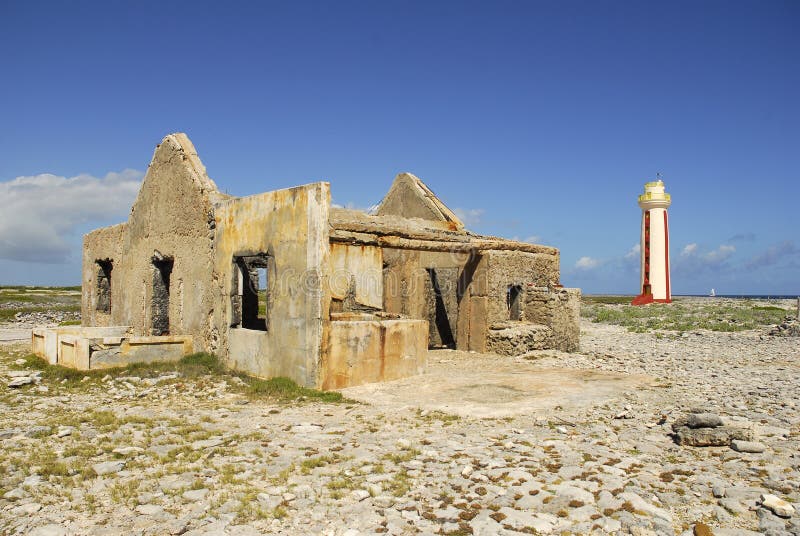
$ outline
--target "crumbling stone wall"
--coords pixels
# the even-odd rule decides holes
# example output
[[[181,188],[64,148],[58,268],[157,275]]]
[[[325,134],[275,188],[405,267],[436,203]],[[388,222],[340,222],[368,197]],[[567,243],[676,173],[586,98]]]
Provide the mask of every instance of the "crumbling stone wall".
[[[487,301],[486,310],[486,320],[488,325],[500,324],[511,320],[510,315],[508,297],[510,287],[517,286],[521,288],[523,295],[522,300],[525,301],[524,295],[528,290],[530,286],[549,287],[559,284],[559,273],[558,258],[556,254],[533,253],[514,251],[487,251],[482,258],[486,268],[480,272],[486,276]],[[527,316],[527,312],[523,309],[520,321],[536,322]]]
[[[552,319],[549,325],[552,330],[552,347],[567,352],[574,352],[579,350],[580,344],[580,289],[574,288],[556,288],[552,290],[553,298],[551,302],[552,312]]]
[[[428,321],[430,326],[429,343],[431,347],[454,346],[458,349],[504,353],[554,347],[566,350],[576,350],[579,333],[574,292],[563,291],[559,282],[559,255],[554,248],[537,248],[533,251],[514,251],[512,242],[495,242],[506,249],[476,251],[446,251],[447,243],[441,242],[442,251],[417,250],[409,239],[407,248],[384,248],[384,307],[386,311]]]
[[[133,335],[191,336],[194,349],[218,353],[234,368],[262,377],[287,376],[306,386],[336,385],[357,378],[390,378],[396,373],[361,376],[354,365],[385,371],[406,354],[392,345],[407,344],[415,369],[425,362],[418,345],[406,342],[429,327],[430,345],[482,351],[510,352],[541,344],[544,337],[560,347],[571,348],[577,344],[577,293],[559,290],[558,251],[554,248],[477,235],[463,229],[463,223],[417,178],[410,174],[400,174],[374,216],[330,207],[330,186],[318,183],[238,199],[219,193],[185,134],[172,134],[157,147],[127,223],[91,232],[84,238],[82,311],[85,326],[130,326]],[[360,333],[370,333],[380,356],[359,342]],[[266,273],[267,288],[259,289],[259,271]],[[346,349],[359,347],[351,363]]]
[[[352,245],[332,243],[331,248],[330,261],[331,267],[329,282],[333,301],[338,307],[338,312],[379,310],[383,308],[383,262],[382,249],[374,246]]]
[[[82,310],[85,325],[130,325],[134,335],[148,335],[167,332],[172,335],[192,335],[196,350],[218,351],[218,336],[212,320],[217,299],[212,291],[215,223],[213,202],[224,198],[208,176],[191,142],[184,134],[173,134],[166,137],[156,149],[127,223],[94,231],[84,237],[83,277],[84,291]],[[95,267],[97,259],[111,259],[114,265],[111,287],[111,313],[105,317],[97,309],[97,275]],[[168,295],[159,287],[158,264],[165,259],[172,259]]]
[[[549,326],[551,330],[547,347],[567,351],[575,351],[579,349],[580,295],[580,289],[569,289],[561,287],[545,287],[529,286],[526,290],[524,307],[525,317],[528,321],[538,324]]]

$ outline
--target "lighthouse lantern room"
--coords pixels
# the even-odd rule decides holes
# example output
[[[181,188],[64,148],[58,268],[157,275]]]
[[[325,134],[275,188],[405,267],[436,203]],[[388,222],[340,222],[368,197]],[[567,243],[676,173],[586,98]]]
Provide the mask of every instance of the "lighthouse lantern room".
[[[632,305],[642,305],[655,302],[664,303],[671,303],[669,259],[668,216],[667,209],[671,203],[671,196],[665,192],[664,183],[660,180],[646,183],[644,193],[638,197],[638,203],[642,210],[641,237],[641,274],[640,285],[641,293],[632,300]]]

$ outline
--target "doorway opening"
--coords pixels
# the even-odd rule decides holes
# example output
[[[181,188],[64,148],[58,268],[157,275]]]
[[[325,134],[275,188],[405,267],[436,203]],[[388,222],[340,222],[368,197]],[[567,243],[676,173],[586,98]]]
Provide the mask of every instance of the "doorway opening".
[[[445,277],[444,281],[440,280],[439,274],[435,268],[426,268],[429,278],[430,285],[429,290],[430,294],[426,300],[429,308],[430,336],[429,340],[432,347],[438,347],[455,348],[456,343],[454,333],[454,327],[448,314],[448,305],[456,309],[451,314],[457,312],[456,290],[454,284],[447,284],[455,282],[455,277]],[[457,273],[449,275],[458,276]]]

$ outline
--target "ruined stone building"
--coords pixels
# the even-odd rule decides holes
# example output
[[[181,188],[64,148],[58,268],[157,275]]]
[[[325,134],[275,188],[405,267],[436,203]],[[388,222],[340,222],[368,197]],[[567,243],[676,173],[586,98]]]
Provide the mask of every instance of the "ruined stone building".
[[[422,371],[429,346],[511,354],[544,348],[577,349],[579,291],[560,287],[559,254],[555,248],[477,235],[464,229],[462,222],[415,175],[399,174],[374,215],[331,206],[330,184],[321,182],[239,198],[221,193],[208,175],[187,135],[171,134],[156,149],[127,222],[93,231],[84,237],[82,326],[34,334],[34,349],[52,361],[81,368],[116,366],[135,360],[172,359],[191,351],[216,352],[229,367],[261,377],[287,376],[302,385],[328,389],[398,378]]]

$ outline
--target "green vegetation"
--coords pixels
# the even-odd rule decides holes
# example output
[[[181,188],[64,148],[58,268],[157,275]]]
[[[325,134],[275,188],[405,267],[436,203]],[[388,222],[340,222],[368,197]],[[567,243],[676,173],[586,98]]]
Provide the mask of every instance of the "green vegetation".
[[[34,286],[12,285],[0,285],[0,292],[15,292],[19,293],[49,291],[65,291],[80,292],[82,288],[80,285],[76,286],[64,286],[60,287],[56,286],[51,287],[47,286]]]
[[[310,474],[312,470],[319,467],[323,467],[334,462],[334,458],[330,456],[321,456],[307,459],[302,461],[300,465],[301,469],[301,474],[305,475]]]
[[[247,393],[252,398],[267,397],[285,401],[308,399],[317,400],[325,402],[352,402],[345,399],[340,393],[332,391],[321,391],[298,386],[293,380],[283,377],[279,377],[266,380],[247,378]]]
[[[11,286],[0,286],[0,302],[7,305],[0,310],[0,322],[7,322],[13,320],[18,313],[52,312],[73,313],[80,311],[80,287],[33,287]]]
[[[618,297],[608,297],[609,301],[601,301],[607,297],[594,297],[595,301],[587,302],[585,297],[581,315],[594,322],[613,324],[623,326],[633,332],[649,332],[655,330],[662,330],[682,332],[700,329],[729,332],[756,329],[761,327],[780,323],[788,311],[780,307],[772,306],[758,306],[740,302],[684,305],[680,303],[664,304],[653,304],[637,307],[626,305],[621,305],[613,301]]]
[[[107,375],[112,377],[125,376],[152,377],[171,372],[178,372],[182,380],[209,375],[218,376],[222,379],[234,380],[232,389],[241,391],[252,399],[267,398],[283,402],[308,401],[318,401],[332,403],[352,403],[353,401],[344,398],[340,393],[332,391],[321,391],[300,386],[289,378],[281,377],[264,380],[250,377],[244,374],[226,369],[217,356],[207,353],[196,353],[183,357],[179,362],[143,363],[132,364],[126,367],[85,371],[50,364],[34,354],[24,356],[24,364],[14,366],[18,368],[40,370],[42,379],[62,383],[66,388],[91,385]]]
[[[61,312],[65,313],[76,312],[80,312],[80,305],[68,305],[48,304],[50,305],[30,306],[22,306],[0,309],[0,322],[8,322],[14,320],[17,313],[54,312]]]
[[[84,389],[95,384],[108,374],[112,377],[123,376],[154,377],[176,371],[180,376],[175,382],[211,375],[230,380],[232,390],[238,390],[250,398],[270,398],[281,402],[316,401],[335,403],[343,402],[352,403],[337,392],[327,392],[298,386],[294,381],[283,377],[264,380],[250,377],[239,372],[228,370],[215,355],[206,353],[195,353],[173,363],[133,364],[122,368],[82,371],[51,364],[32,354],[22,356],[24,364],[15,368],[40,370],[42,379],[50,381],[65,389]],[[80,312],[81,287],[46,287],[0,286],[0,300],[7,308],[0,309],[0,322],[13,320],[17,313],[46,312],[56,312],[71,313]],[[59,324],[63,326],[80,324],[79,320],[67,319]],[[266,303],[264,291],[260,293],[261,308]]]
[[[404,449],[400,452],[396,453],[388,453],[383,455],[381,459],[387,460],[392,462],[398,465],[409,461],[413,459],[420,454],[419,450],[412,448]]]
[[[180,372],[182,377],[197,377],[201,375],[216,373],[220,374],[224,372],[224,368],[215,355],[204,353],[196,353],[183,357],[180,361],[173,363],[139,363],[120,368],[83,371],[56,365],[52,365],[32,353],[23,357],[25,363],[18,368],[40,370],[42,379],[58,382],[66,380],[66,384],[75,383],[84,383],[88,380],[98,379],[107,375],[116,376],[123,376],[136,375],[142,377],[152,377],[165,372]]]
[[[630,304],[634,297],[635,296],[611,296],[589,295],[582,295],[581,300],[583,305],[592,304]]]

